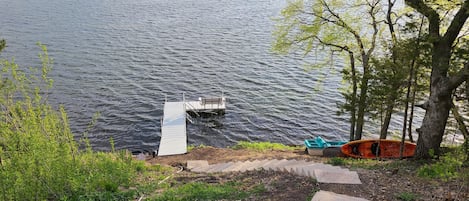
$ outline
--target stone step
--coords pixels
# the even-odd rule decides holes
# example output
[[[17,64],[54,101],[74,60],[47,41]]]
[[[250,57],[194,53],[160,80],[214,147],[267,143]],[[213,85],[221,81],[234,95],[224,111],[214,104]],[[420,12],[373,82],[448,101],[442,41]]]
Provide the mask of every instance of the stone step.
[[[298,167],[306,166],[315,164],[314,162],[302,161],[298,161],[297,164],[289,165],[283,167],[282,170],[282,171],[293,172],[294,172],[294,170]]]
[[[315,171],[314,169],[314,174],[317,181],[317,182],[322,183],[327,183],[346,184],[362,184],[362,183],[356,171],[347,171],[339,172],[317,169]]]
[[[310,177],[316,179],[316,177],[314,173],[314,170],[320,169],[322,170],[326,170],[339,172],[344,171],[348,171],[347,169],[343,169],[339,167],[320,163],[313,163],[313,164],[302,166],[296,166],[291,172],[301,176],[305,176]]]
[[[309,162],[300,160],[288,160],[284,159],[280,160],[273,159],[275,160],[265,160],[243,161],[222,163],[209,165],[207,161],[199,160],[187,161],[187,168],[194,172],[205,172],[209,173],[222,172],[228,172],[239,171],[241,172],[259,169],[278,171],[285,171],[302,176],[310,177],[315,179],[320,183],[356,184],[362,184],[357,173],[357,172],[346,169],[340,167],[327,164]]]
[[[238,168],[240,169],[235,170],[241,172],[245,172],[249,170],[252,170],[253,169],[253,165],[254,165],[259,161],[245,161],[243,165]]]
[[[268,167],[272,164],[279,162],[279,160],[276,159],[270,160],[259,167],[265,170],[268,170]]]
[[[197,172],[199,173],[208,171],[206,170],[212,167],[210,166],[198,166],[200,167],[196,167],[190,170],[193,172]]]
[[[320,190],[319,192],[316,192],[311,201],[368,201],[367,199],[349,196],[347,195],[339,194],[327,191]]]
[[[207,160],[188,160],[186,164],[187,169],[188,169],[193,172],[205,172],[209,169],[213,167],[213,165],[209,165]]]
[[[264,166],[264,169],[269,170],[278,171],[282,170],[284,166],[287,166],[296,164],[298,162],[295,160],[289,160],[283,159],[273,163],[272,163],[268,165]]]
[[[291,166],[299,163],[302,163],[296,160],[287,160],[286,162],[280,163],[274,166],[273,167],[275,171],[285,171],[285,167],[287,166]]]
[[[222,170],[220,171],[223,172],[228,172],[237,171],[239,165],[240,166],[244,165],[244,162],[242,161],[237,161],[235,162],[229,166]]]
[[[317,163],[312,162],[302,161],[297,161],[296,163],[292,163],[282,167],[280,170],[280,171],[284,171],[292,173],[296,173],[296,169],[307,166],[312,166]]]
[[[239,170],[242,171],[249,171],[253,170],[262,169],[261,167],[270,160],[255,160],[251,162],[249,167],[244,168],[246,169]]]
[[[210,173],[221,172],[221,171],[234,164],[234,162],[226,162],[228,163],[223,163],[212,165],[212,167],[206,170],[208,171],[205,172]]]
[[[204,167],[209,166],[208,161],[204,160],[189,160],[186,165],[187,169],[191,170],[197,167]]]

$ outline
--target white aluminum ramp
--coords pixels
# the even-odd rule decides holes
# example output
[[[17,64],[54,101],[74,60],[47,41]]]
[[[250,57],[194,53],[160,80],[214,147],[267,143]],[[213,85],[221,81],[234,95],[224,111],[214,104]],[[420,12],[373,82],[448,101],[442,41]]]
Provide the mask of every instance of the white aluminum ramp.
[[[174,155],[187,153],[187,146],[186,123],[186,112],[185,107],[183,102],[165,102],[164,109],[164,114],[163,121],[161,129],[161,137],[160,144],[158,152],[158,156]]]

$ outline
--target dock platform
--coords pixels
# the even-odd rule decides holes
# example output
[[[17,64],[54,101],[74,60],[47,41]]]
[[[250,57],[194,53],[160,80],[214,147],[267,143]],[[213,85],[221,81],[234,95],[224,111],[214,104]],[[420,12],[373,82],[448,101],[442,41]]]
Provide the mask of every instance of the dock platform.
[[[223,97],[217,98],[201,98],[197,101],[185,101],[185,99],[181,102],[165,102],[164,109],[164,113],[161,126],[161,137],[159,149],[157,155],[160,156],[174,155],[183,154],[187,153],[187,139],[186,126],[187,112],[202,113],[209,111],[224,111],[226,108],[226,98],[222,96]]]

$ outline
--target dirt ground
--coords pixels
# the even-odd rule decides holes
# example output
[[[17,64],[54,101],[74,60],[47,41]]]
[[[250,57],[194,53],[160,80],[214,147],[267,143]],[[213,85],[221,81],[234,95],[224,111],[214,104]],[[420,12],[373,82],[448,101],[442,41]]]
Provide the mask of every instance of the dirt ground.
[[[372,200],[402,200],[398,196],[411,195],[416,195],[416,200],[443,200],[447,201],[458,200],[465,201],[469,200],[469,182],[464,180],[446,181],[423,179],[415,176],[415,170],[411,166],[392,169],[386,169],[383,167],[379,167],[371,169],[352,169],[358,172],[360,178],[363,184],[359,185],[329,184],[318,183],[311,179],[294,175],[290,173],[259,170],[242,173],[226,173],[214,174],[192,173],[189,171],[185,171],[175,176],[176,180],[187,183],[197,181],[213,183],[221,183],[234,180],[243,182],[246,188],[262,183],[266,188],[266,192],[248,200],[310,200],[313,194],[320,190],[324,190]],[[186,154],[182,155],[159,157],[148,159],[147,162],[153,164],[162,164],[177,167],[185,167],[187,160],[206,160],[211,164],[233,161],[241,161],[259,159],[298,159],[319,162],[325,162],[329,158],[311,156],[304,153],[301,148],[293,151],[276,151],[262,152],[246,150],[237,150],[209,147],[196,148]]]

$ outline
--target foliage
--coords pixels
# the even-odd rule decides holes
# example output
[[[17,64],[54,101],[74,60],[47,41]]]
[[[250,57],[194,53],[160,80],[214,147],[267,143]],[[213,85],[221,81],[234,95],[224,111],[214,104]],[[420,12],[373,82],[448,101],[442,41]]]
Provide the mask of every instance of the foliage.
[[[461,170],[463,167],[463,162],[465,158],[465,154],[461,146],[455,150],[451,152],[449,152],[442,156],[440,156],[439,160],[434,163],[430,164],[426,164],[419,168],[417,172],[418,176],[426,178],[436,178],[445,180],[449,180],[461,176]]]
[[[230,182],[220,185],[216,185],[198,182],[189,183],[176,188],[169,189],[159,196],[154,199],[155,201],[162,200],[166,201],[185,200],[189,201],[192,200],[218,200],[222,199],[233,200],[241,200],[245,199],[252,193],[259,193],[264,191],[263,188],[257,188],[252,191],[254,192],[248,192],[241,189],[242,185],[240,183]]]
[[[47,75],[52,66],[52,61],[48,56],[46,47],[39,44],[43,51],[39,56],[41,60],[42,65],[39,71],[32,70],[28,71],[21,69],[15,62],[4,59],[0,60],[1,73],[0,99],[0,200],[128,200],[134,197],[136,192],[131,190],[121,192],[119,188],[126,188],[132,185],[134,176],[143,169],[143,163],[132,160],[131,154],[124,151],[109,153],[94,152],[89,149],[79,150],[69,127],[67,115],[63,106],[54,109],[47,101],[47,90],[51,87],[53,82]],[[34,74],[40,72],[39,77]]]
[[[460,86],[469,79],[469,64],[466,60],[461,62],[466,65],[456,65],[462,61],[454,61],[454,56],[458,57],[455,48],[461,47],[460,42],[464,42],[464,38],[467,38],[467,26],[464,26],[468,18],[469,1],[465,0],[446,2],[434,0],[433,1],[415,0],[405,0],[406,4],[425,17],[428,27],[427,31],[429,36],[429,41],[432,45],[431,49],[432,53],[431,60],[431,79],[430,92],[426,106],[426,113],[419,132],[418,145],[415,154],[415,158],[424,159],[432,158],[429,154],[429,149],[434,149],[436,154],[440,154],[439,148],[442,141],[448,119],[449,110],[451,109],[452,93]]]
[[[294,147],[293,147],[278,143],[264,142],[254,142],[240,141],[240,142],[231,148],[234,149],[245,149],[259,151],[266,152],[264,151],[275,150],[293,150],[296,148]]]
[[[382,28],[384,17],[382,10],[384,6],[381,1],[371,0],[365,2],[360,0],[343,1],[329,0],[296,0],[290,2],[281,12],[281,17],[276,20],[276,28],[273,34],[275,39],[271,48],[276,52],[285,54],[291,51],[299,51],[303,52],[305,56],[314,51],[319,52],[329,51],[332,55],[337,53],[344,57],[349,63],[342,71],[345,80],[351,87],[345,85],[343,95],[345,98],[345,103],[341,105],[342,111],[350,112],[350,140],[361,139],[365,122],[364,117],[366,113],[367,101],[367,93],[369,85],[370,71],[369,61],[373,54],[379,41],[377,40],[378,36],[382,34]],[[316,65],[321,66],[332,64],[319,61]],[[363,13],[361,16],[355,13]]]
[[[418,199],[418,195],[415,194],[411,192],[403,192],[396,195],[397,200],[398,199],[404,201],[413,201]]]
[[[394,43],[393,47],[388,48],[389,53],[372,59],[372,63],[368,104],[368,110],[371,118],[374,120],[380,120],[382,127],[381,126],[380,138],[386,138],[392,114],[401,110],[410,104],[414,108],[413,102],[423,100],[424,95],[429,86],[429,79],[430,75],[425,66],[429,61],[430,48],[428,42],[421,42],[426,40],[425,36],[417,36],[417,38],[400,39]],[[419,33],[420,30],[409,29]],[[403,111],[408,112],[408,107]],[[413,95],[411,97],[411,90]]]

